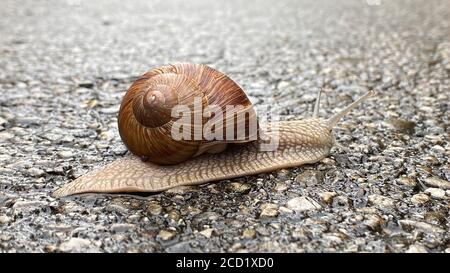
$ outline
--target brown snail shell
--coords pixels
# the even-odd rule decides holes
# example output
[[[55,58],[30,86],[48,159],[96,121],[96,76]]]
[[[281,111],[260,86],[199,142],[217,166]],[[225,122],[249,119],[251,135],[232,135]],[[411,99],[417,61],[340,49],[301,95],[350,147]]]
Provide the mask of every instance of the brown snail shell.
[[[126,93],[121,105],[118,118],[119,132],[124,143],[131,152],[136,155],[158,164],[175,164],[206,152],[215,152],[223,150],[228,142],[248,142],[255,138],[256,133],[249,128],[250,121],[256,118],[256,113],[250,101],[240,86],[224,74],[210,67],[200,64],[180,63],[156,68],[146,73],[133,83]],[[224,111],[227,105],[242,105],[249,114],[245,120],[246,135],[238,140],[237,135],[235,140],[210,140],[194,138],[193,125],[191,139],[175,140],[171,135],[171,130],[174,123],[179,117],[172,115],[172,109],[179,104],[189,107],[192,117],[196,114],[194,105],[196,97],[200,102],[203,110],[209,105],[217,105]],[[204,117],[202,113],[202,126],[206,124],[209,119]],[[226,128],[226,121],[225,116],[222,125]],[[216,131],[224,128],[215,128]]]

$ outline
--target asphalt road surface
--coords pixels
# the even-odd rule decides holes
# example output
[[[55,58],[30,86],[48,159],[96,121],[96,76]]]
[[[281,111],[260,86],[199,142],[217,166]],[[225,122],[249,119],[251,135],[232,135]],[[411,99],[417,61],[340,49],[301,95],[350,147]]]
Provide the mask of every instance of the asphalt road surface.
[[[331,1],[33,1],[1,0],[0,8],[0,252],[70,252],[74,251],[115,252],[341,252],[450,252],[449,235],[450,167],[449,113],[450,89],[450,1],[397,1],[375,0]],[[328,117],[371,88],[379,93],[345,118],[334,132],[338,143],[329,157],[316,164],[193,187],[180,188],[149,196],[115,195],[87,195],[58,199],[51,198],[52,191],[88,171],[122,157],[127,153],[117,131],[117,111],[124,92],[139,75],[154,67],[172,62],[193,62],[207,64],[227,74],[242,86],[256,107],[270,105],[287,119],[311,115],[315,96],[320,87],[325,91],[320,116]]]

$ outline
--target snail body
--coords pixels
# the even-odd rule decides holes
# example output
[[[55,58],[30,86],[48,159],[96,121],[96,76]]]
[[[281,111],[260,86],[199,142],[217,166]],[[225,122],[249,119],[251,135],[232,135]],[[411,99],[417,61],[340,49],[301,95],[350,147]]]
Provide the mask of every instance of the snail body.
[[[374,92],[370,91],[330,119],[319,118],[317,114],[320,100],[320,91],[316,102],[313,117],[290,121],[282,121],[276,124],[276,131],[267,131],[262,135],[257,124],[258,130],[251,130],[251,120],[257,116],[247,97],[240,87],[225,75],[205,65],[187,64],[176,64],[151,70],[134,82],[124,97],[119,113],[119,132],[126,146],[132,153],[101,168],[91,171],[52,193],[56,197],[89,192],[158,192],[177,186],[202,184],[208,182],[273,171],[278,169],[298,166],[317,162],[329,155],[334,143],[332,129],[342,117]],[[202,139],[174,140],[173,135],[169,135],[170,127],[178,120],[170,115],[173,107],[180,104],[192,106],[194,97],[199,97],[202,106],[215,103],[222,107],[231,104],[244,104],[245,118],[241,121],[245,134],[240,133],[233,129],[231,139],[208,140]],[[278,139],[277,149],[267,150],[262,148],[272,136]],[[209,121],[199,121],[203,126]],[[225,122],[223,126],[230,125]]]

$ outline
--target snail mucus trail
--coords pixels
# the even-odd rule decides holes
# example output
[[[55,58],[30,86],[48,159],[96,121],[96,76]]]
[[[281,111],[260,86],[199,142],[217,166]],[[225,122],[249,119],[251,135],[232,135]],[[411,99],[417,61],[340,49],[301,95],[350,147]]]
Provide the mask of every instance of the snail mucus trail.
[[[131,154],[90,172],[56,190],[52,196],[57,197],[83,193],[152,192],[160,192],[177,186],[196,185],[208,182],[273,171],[278,169],[294,167],[317,162],[329,155],[334,142],[332,130],[343,117],[367,98],[375,93],[370,91],[352,103],[329,119],[319,117],[320,91],[317,98],[312,117],[288,121],[281,121],[276,124],[278,143],[277,149],[267,150],[261,149],[273,133],[250,130],[249,120],[256,115],[250,102],[242,89],[226,75],[208,66],[199,64],[182,63],[159,67],[149,71],[133,83],[126,93],[122,101],[118,117],[118,124],[120,136]],[[218,105],[223,108],[227,105],[242,105],[247,113],[242,124],[245,128],[245,134],[239,138],[235,130],[233,140],[174,139],[171,134],[171,128],[178,119],[171,116],[173,107],[180,105],[193,107],[195,98],[200,98],[200,104],[204,107],[208,105]],[[203,126],[207,126],[208,118],[201,120]]]

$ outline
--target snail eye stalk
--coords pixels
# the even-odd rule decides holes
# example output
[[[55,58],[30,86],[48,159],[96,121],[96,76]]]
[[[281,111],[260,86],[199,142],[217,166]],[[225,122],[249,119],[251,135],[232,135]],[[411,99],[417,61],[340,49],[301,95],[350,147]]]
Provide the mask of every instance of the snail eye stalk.
[[[357,99],[352,103],[338,113],[336,114],[326,121],[327,126],[331,129],[348,113],[352,110],[358,106],[365,100],[368,98],[376,95],[376,92],[373,90],[371,90],[365,94]]]
[[[318,118],[318,115],[320,107],[320,100],[322,92],[322,88],[320,88],[319,92],[318,92],[314,108],[313,112],[313,116],[311,117],[315,118]]]

